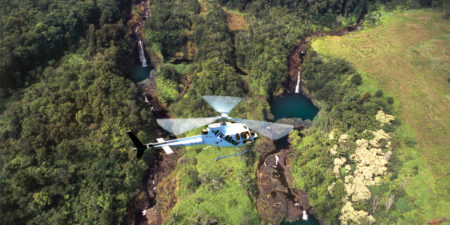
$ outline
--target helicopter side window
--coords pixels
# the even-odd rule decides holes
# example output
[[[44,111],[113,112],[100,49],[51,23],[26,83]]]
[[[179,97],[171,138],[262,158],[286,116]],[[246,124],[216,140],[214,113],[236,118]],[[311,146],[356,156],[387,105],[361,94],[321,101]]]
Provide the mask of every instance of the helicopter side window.
[[[240,140],[240,136],[237,132],[236,136],[236,140]]]
[[[244,140],[249,139],[251,138],[250,134],[248,132],[245,132],[241,133],[241,135]]]
[[[252,142],[251,136],[249,132],[245,132],[241,133],[241,135],[243,140],[243,144],[244,143]]]

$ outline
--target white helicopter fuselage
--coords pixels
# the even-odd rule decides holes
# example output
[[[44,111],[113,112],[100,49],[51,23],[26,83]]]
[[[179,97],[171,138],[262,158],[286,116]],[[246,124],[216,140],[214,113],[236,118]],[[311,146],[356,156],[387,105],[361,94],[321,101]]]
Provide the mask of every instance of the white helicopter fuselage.
[[[198,145],[207,145],[221,147],[232,147],[237,148],[245,144],[253,142],[257,138],[257,134],[249,129],[248,127],[243,124],[239,123],[221,122],[223,123],[215,123],[208,125],[207,129],[202,130],[203,134],[199,135],[193,136],[177,139],[156,143],[147,144],[148,147],[158,148],[159,146],[165,150],[169,147],[185,146]]]

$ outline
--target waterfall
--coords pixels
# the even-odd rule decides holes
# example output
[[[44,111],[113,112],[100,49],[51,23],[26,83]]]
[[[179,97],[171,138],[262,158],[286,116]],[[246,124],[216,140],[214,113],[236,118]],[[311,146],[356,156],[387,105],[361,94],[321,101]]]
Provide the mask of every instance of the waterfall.
[[[297,82],[295,89],[295,93],[299,93],[300,89],[300,82],[301,78],[300,69],[300,65],[299,68]]]
[[[138,41],[139,49],[139,58],[141,62],[142,67],[147,67],[147,63],[144,52],[143,45],[141,40]]]
[[[308,215],[306,211],[307,210],[303,210],[303,214],[302,219],[303,220],[307,221],[308,219]]]

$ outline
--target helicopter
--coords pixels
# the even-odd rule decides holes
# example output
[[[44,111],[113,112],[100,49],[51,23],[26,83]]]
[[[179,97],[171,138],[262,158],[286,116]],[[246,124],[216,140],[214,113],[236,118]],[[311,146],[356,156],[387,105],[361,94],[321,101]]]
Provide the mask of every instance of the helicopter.
[[[201,145],[216,146],[219,150],[219,156],[216,161],[221,159],[244,154],[249,150],[247,149],[238,152],[237,149],[242,146],[254,142],[258,137],[258,133],[270,139],[275,140],[287,135],[293,127],[293,125],[243,119],[230,117],[228,113],[243,99],[238,97],[224,96],[203,96],[203,98],[216,112],[220,113],[220,116],[199,118],[181,118],[157,119],[158,125],[174,135],[179,135],[202,126],[209,125],[204,129],[202,129],[202,134],[193,136],[170,140],[165,141],[163,138],[158,138],[156,143],[143,144],[131,131],[127,133],[135,146],[137,151],[137,158],[141,158],[146,149],[162,148],[166,154],[170,154],[174,153],[171,147]],[[221,147],[234,147],[235,153],[230,155],[222,156]]]

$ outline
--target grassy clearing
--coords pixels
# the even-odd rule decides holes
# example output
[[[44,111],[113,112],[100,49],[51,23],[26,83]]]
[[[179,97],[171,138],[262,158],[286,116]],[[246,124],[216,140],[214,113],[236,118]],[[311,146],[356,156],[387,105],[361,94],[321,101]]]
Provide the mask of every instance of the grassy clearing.
[[[239,12],[238,10],[231,9],[225,8],[227,7],[222,7],[222,8],[227,15],[227,21],[228,27],[230,31],[241,30],[248,30],[249,26],[247,22],[245,21],[244,17],[246,13]],[[210,11],[212,7],[218,7],[218,6],[206,0],[199,0],[200,6],[201,6],[200,15],[204,16]]]
[[[224,8],[224,10],[227,15],[227,22],[228,26],[231,31],[238,30],[248,30],[249,28],[248,24],[247,23],[244,18],[245,13],[241,13],[237,10],[231,10]]]
[[[253,185],[251,181],[254,174],[250,172],[245,160],[239,157],[234,157],[217,161],[215,159],[219,156],[217,148],[213,147],[202,149],[206,146],[199,146],[195,147],[187,147],[183,155],[183,158],[177,167],[177,193],[178,201],[171,213],[176,222],[199,223],[203,222],[208,223],[220,222],[224,224],[254,224],[259,222],[256,210],[253,205],[252,200],[248,193],[249,185]],[[235,152],[232,148],[227,149],[223,148],[221,153],[226,156]],[[196,215],[199,217],[188,217],[192,215]]]
[[[218,161],[215,159],[220,155],[216,147],[208,147],[205,145],[187,147],[181,152],[182,156],[178,161],[174,174],[176,174],[176,194],[177,202],[175,206],[172,210],[166,224],[211,224],[217,222],[221,224],[258,224],[260,223],[256,209],[254,205],[253,187],[255,177],[254,168],[247,165],[247,160],[246,155],[222,159]],[[222,148],[222,155],[230,155],[234,153],[234,148]],[[184,136],[198,135],[202,128],[198,128],[188,132]]]
[[[199,0],[200,6],[201,7],[200,11],[200,15],[205,16],[209,12],[211,7],[214,7],[206,0]]]
[[[178,64],[173,64],[177,73],[182,74],[183,74],[192,67],[192,64],[185,63],[182,63]]]
[[[395,133],[405,138],[415,137],[419,147],[409,147],[400,150],[400,156],[405,162],[398,177],[409,177],[411,168],[419,168],[418,172],[408,181],[405,189],[409,196],[414,196],[416,206],[422,208],[422,219],[429,219],[439,216],[445,216],[450,210],[449,202],[450,156],[448,152],[450,144],[449,134],[450,130],[450,86],[447,80],[450,76],[449,58],[450,54],[450,22],[442,18],[442,14],[436,11],[428,10],[412,10],[385,14],[381,20],[382,24],[376,27],[353,33],[340,37],[325,37],[317,39],[312,43],[313,48],[323,56],[345,59],[351,63],[363,77],[364,81],[360,88],[363,92],[374,92],[380,88],[387,94],[395,98],[398,114],[404,119],[403,124]]]

